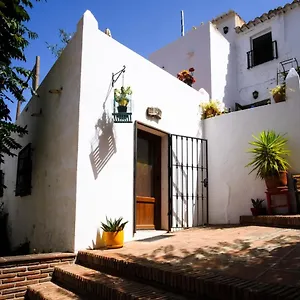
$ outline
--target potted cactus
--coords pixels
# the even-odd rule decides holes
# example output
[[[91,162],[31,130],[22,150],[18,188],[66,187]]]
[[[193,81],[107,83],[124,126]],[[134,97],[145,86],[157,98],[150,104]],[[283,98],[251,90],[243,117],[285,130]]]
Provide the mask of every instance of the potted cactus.
[[[124,243],[124,228],[128,221],[124,222],[122,217],[113,220],[106,217],[106,223],[101,222],[101,228],[103,231],[103,240],[106,247],[106,248],[111,249],[122,248]]]

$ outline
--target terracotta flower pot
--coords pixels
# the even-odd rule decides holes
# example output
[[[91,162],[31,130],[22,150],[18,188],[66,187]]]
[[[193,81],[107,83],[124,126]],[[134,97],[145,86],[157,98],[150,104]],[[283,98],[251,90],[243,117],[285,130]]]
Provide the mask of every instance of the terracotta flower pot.
[[[280,174],[276,176],[270,176],[265,178],[265,182],[268,190],[272,190],[278,188],[278,187],[287,186],[287,172],[283,171],[278,173]]]
[[[260,208],[251,208],[251,211],[253,216],[266,215],[266,208],[264,207]]]
[[[273,96],[273,98],[276,104],[277,103],[284,102],[285,100],[285,96],[281,94],[277,93],[276,92]]]

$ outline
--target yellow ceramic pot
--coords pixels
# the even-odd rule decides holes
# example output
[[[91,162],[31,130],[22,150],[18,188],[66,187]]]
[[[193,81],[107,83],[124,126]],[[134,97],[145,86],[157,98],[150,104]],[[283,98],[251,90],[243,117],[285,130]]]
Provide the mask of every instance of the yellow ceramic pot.
[[[103,239],[105,246],[109,249],[111,249],[122,248],[124,243],[124,231],[122,230],[123,231],[113,232],[103,232]]]
[[[120,100],[119,103],[120,106],[127,106],[129,101],[127,100],[129,99],[124,98]]]

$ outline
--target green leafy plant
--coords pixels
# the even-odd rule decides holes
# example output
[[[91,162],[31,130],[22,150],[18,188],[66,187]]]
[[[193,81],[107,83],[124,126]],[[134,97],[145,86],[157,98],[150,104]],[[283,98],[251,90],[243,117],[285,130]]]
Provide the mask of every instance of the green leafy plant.
[[[123,230],[125,226],[128,222],[128,221],[122,223],[123,219],[121,216],[119,219],[114,219],[114,220],[106,218],[106,223],[101,222],[101,229],[106,232],[118,232]]]
[[[56,58],[60,57],[60,56],[65,48],[67,46],[71,39],[74,34],[72,33],[68,33],[63,29],[59,29],[59,34],[60,44],[48,44],[50,43],[46,42],[47,47]]]
[[[265,200],[263,199],[258,199],[254,200],[256,199],[251,199],[251,200],[253,207],[253,208],[260,209],[263,207],[262,205]]]
[[[129,102],[128,96],[133,94],[130,86],[126,87],[122,86],[121,89],[115,89],[114,92],[114,98],[117,103],[121,106],[127,106]]]
[[[11,113],[7,103],[13,103],[16,99],[20,104],[26,100],[23,93],[26,89],[30,89],[29,79],[32,78],[33,72],[22,67],[20,64],[26,62],[26,56],[25,51],[30,41],[37,38],[37,34],[28,29],[27,24],[30,20],[29,10],[33,7],[33,3],[39,2],[39,0],[34,1],[24,0],[20,1],[0,1],[0,35],[1,39],[0,48],[0,163],[4,163],[4,155],[15,156],[15,151],[21,149],[21,144],[19,144],[15,138],[17,133],[20,137],[27,133],[27,129],[14,123],[11,117]]]
[[[254,141],[248,143],[254,147],[250,149],[246,152],[253,154],[253,160],[245,167],[253,167],[249,174],[256,171],[258,178],[264,179],[271,176],[277,176],[280,171],[286,171],[290,166],[286,157],[290,155],[290,151],[286,148],[287,140],[284,135],[278,134],[272,130],[262,131],[258,137],[253,135]]]

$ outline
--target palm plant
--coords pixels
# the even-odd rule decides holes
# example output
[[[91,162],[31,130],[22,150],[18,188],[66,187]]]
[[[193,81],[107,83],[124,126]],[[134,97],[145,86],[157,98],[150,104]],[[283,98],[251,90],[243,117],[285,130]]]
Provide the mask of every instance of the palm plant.
[[[106,224],[102,222],[101,223],[101,229],[105,232],[118,232],[123,230],[125,226],[128,222],[128,221],[122,223],[123,218],[121,217],[118,219],[114,219],[114,220],[106,218]]]
[[[252,167],[251,173],[255,171],[258,178],[265,179],[269,177],[278,176],[280,172],[287,170],[290,166],[286,157],[290,155],[290,151],[286,148],[287,140],[284,135],[278,134],[272,130],[262,131],[258,137],[254,136],[252,137],[256,140],[248,143],[254,147],[247,152],[253,154],[253,160],[245,167]]]

